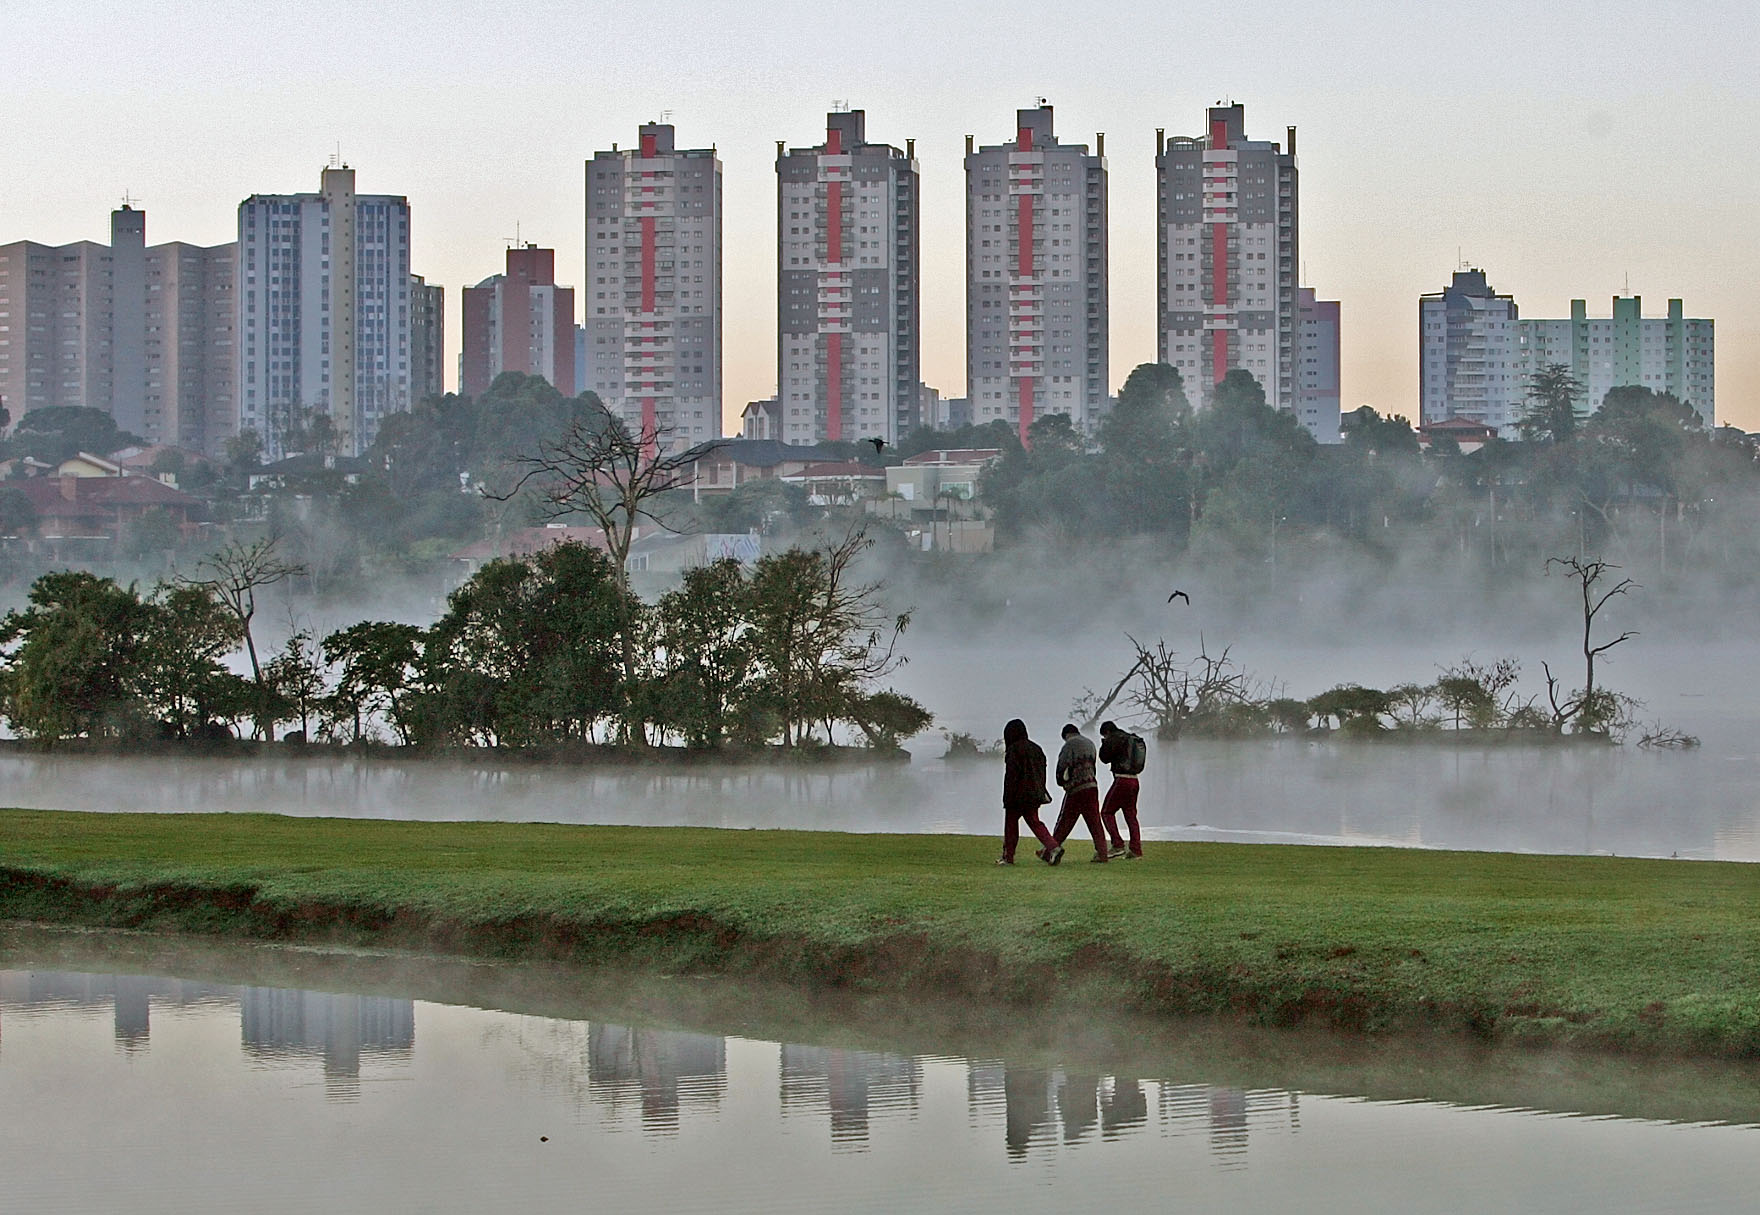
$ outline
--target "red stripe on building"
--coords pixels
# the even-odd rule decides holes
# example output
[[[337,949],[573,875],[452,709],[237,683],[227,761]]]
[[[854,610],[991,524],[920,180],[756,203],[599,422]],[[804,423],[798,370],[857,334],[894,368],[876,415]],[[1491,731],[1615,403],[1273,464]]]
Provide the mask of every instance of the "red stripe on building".
[[[1024,193],[1018,197],[1017,230],[1017,273],[1020,278],[1032,278],[1036,272],[1034,252],[1035,222],[1033,195]],[[1028,445],[1028,433],[1034,419],[1036,382],[1033,376],[1018,376],[1017,385],[1017,408],[1019,436],[1023,445]],[[1030,153],[1033,149],[1033,131],[1029,126],[1017,129],[1017,150]],[[1022,341],[1022,353],[1034,348]]]
[[[1030,375],[1020,378],[1018,391],[1019,411],[1019,437],[1024,447],[1029,445],[1029,432],[1034,416],[1035,394],[1035,380]]]
[[[843,404],[842,383],[843,366],[842,347],[842,332],[832,332],[825,335],[827,374],[826,402],[827,406],[827,440],[835,441],[842,439],[842,408]]]
[[[652,313],[655,309],[656,248],[656,219],[652,216],[644,216],[641,220],[641,310],[645,313]]]
[[[1018,247],[1017,266],[1018,274],[1022,277],[1030,277],[1035,273],[1034,252],[1034,226],[1035,222],[1033,196],[1029,194],[1020,194],[1018,198]]]
[[[1212,226],[1212,303],[1223,307],[1230,303],[1230,284],[1228,266],[1228,224],[1215,222]],[[1212,330],[1212,368],[1213,382],[1220,383],[1228,371],[1227,331],[1222,329]]]

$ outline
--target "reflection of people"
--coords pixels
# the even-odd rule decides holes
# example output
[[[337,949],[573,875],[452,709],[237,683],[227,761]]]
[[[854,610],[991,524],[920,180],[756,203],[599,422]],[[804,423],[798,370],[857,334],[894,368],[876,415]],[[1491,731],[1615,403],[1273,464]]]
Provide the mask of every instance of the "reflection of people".
[[[1002,854],[997,863],[1001,865],[1014,865],[1020,830],[1020,820],[1024,819],[1043,847],[1035,855],[1054,864],[1054,840],[1040,818],[1040,806],[1051,801],[1046,786],[1046,758],[1042,749],[1028,737],[1027,727],[1021,719],[1013,719],[1004,726],[1005,766],[1002,798],[1004,813],[1004,833]]]
[[[1097,753],[1094,743],[1080,732],[1075,724],[1066,724],[1061,732],[1064,742],[1057,764],[1056,778],[1065,795],[1053,837],[1056,845],[1051,856],[1053,865],[1061,858],[1063,842],[1072,832],[1078,819],[1088,825],[1096,850],[1093,862],[1103,863],[1108,860],[1108,846],[1100,818],[1097,776]]]
[[[1095,1127],[1099,1118],[1098,1093],[1099,1077],[1095,1075],[1071,1075],[1065,1077],[1058,1090],[1058,1105],[1062,1120],[1063,1136],[1066,1142],[1076,1142]]]
[[[1134,1078],[1117,1077],[1109,1089],[1102,1094],[1100,1113],[1103,1137],[1114,1137],[1129,1128],[1146,1123],[1148,1111],[1146,1095],[1140,1081]]]
[[[1110,765],[1112,779],[1101,812],[1102,821],[1110,841],[1110,855],[1116,857],[1139,858],[1143,855],[1138,813],[1139,779],[1145,752],[1143,740],[1135,734],[1122,730],[1113,721],[1106,721],[1100,726],[1101,742],[1098,753],[1099,762]],[[1129,834],[1128,849],[1119,829],[1116,817],[1121,811],[1124,815]]]

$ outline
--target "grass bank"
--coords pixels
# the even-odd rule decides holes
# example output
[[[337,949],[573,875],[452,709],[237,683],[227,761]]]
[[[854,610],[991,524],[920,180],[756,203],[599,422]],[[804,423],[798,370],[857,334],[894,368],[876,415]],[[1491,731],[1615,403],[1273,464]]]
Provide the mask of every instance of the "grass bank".
[[[0,811],[0,918],[188,932],[280,941],[339,941],[512,959],[539,958],[680,973],[714,973],[820,989],[925,993],[1018,1006],[1094,1001],[1131,1014],[1218,1016],[1257,1026],[1314,1025],[1366,1035],[1436,1030],[1488,1040],[1701,1056],[1760,1057],[1760,867],[1734,864],[1220,844],[1151,844],[1143,861],[1089,866],[1075,849],[1063,867],[992,867],[995,841],[970,837],[303,819],[249,815],[133,815]]]

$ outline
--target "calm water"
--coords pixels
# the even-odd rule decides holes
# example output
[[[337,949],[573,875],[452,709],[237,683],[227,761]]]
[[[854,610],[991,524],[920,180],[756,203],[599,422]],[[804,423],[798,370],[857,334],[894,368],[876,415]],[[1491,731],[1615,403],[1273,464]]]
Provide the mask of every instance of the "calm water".
[[[1611,680],[1649,701],[1649,712],[1702,736],[1702,749],[1681,753],[1615,749],[1464,748],[1356,745],[1305,741],[1154,744],[1143,785],[1142,820],[1149,838],[1384,844],[1445,848],[1760,860],[1760,700],[1751,687],[1760,649],[1724,646],[1652,648],[1608,669]],[[0,756],[0,805],[139,811],[241,810],[412,819],[481,819],[992,834],[998,831],[999,760],[944,763],[945,741],[935,732],[916,741],[912,765],[873,770],[815,771],[704,766],[582,769],[468,766],[437,762],[266,759],[261,761]],[[1021,714],[1048,749],[1075,696],[1120,665],[1119,655],[942,643],[918,646],[899,682],[935,709],[944,727],[994,739],[1009,716]],[[1424,647],[1282,651],[1268,644],[1236,650],[1249,667],[1282,675],[1294,692],[1310,692],[1349,678],[1380,685],[1435,676],[1436,653]]]
[[[1760,1180],[1760,1140],[1750,1126],[1662,1122],[1425,1100],[1375,1101],[1270,1083],[1219,1083],[1202,1055],[1162,1066],[1138,1052],[1127,1066],[1059,1056],[1055,1044],[1022,1056],[852,1048],[838,1039],[781,1041],[713,1027],[683,1031],[577,1013],[541,1016],[380,994],[362,995],[131,973],[55,970],[0,945],[0,1205],[12,1210],[79,1212],[606,1210],[610,1211],[1191,1210],[1656,1212],[1746,1209]],[[1438,1070],[1410,1085],[1461,1083]]]

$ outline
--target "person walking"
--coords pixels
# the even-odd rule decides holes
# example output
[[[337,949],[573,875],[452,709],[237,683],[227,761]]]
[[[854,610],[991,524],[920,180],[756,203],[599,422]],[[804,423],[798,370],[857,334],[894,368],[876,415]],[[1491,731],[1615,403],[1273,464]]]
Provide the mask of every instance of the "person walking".
[[[997,865],[1014,865],[1022,818],[1042,845],[1036,855],[1048,862],[1055,843],[1040,816],[1040,807],[1051,800],[1046,784],[1046,758],[1042,749],[1029,738],[1025,722],[1014,718],[1005,725],[1003,734],[1005,767],[1002,796],[1004,815],[1003,851]]]
[[[1097,751],[1094,742],[1083,735],[1075,724],[1066,724],[1062,731],[1064,743],[1057,762],[1056,777],[1065,794],[1054,835],[1055,846],[1049,859],[1055,865],[1061,860],[1064,842],[1073,831],[1078,820],[1086,824],[1093,838],[1096,852],[1092,862],[1103,863],[1108,860],[1108,844],[1100,818],[1097,773]]]
[[[1098,753],[1098,760],[1109,765],[1113,777],[1101,810],[1101,819],[1110,842],[1110,856],[1137,859],[1143,855],[1138,814],[1139,777],[1146,761],[1146,744],[1140,736],[1121,729],[1111,720],[1100,725],[1101,742]],[[1129,834],[1128,848],[1119,830],[1117,816],[1121,811],[1124,815]]]

